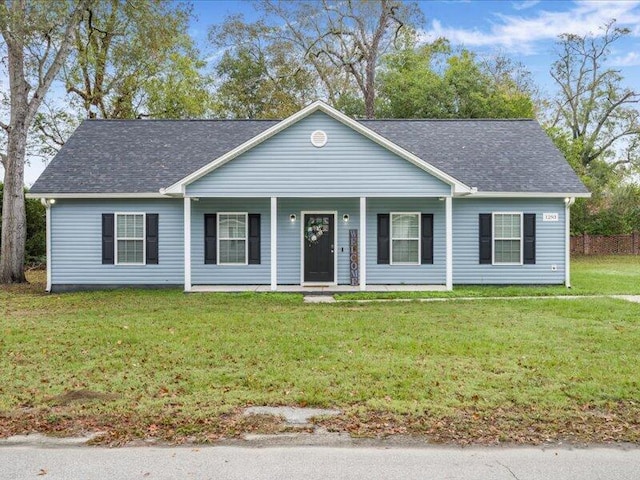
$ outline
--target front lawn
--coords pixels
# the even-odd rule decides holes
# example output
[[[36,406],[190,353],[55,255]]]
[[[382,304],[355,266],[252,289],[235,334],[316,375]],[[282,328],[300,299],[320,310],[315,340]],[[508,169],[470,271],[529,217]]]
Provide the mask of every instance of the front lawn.
[[[467,286],[463,285],[455,286],[453,292],[372,292],[341,294],[336,297],[345,300],[381,299],[392,298],[429,298],[513,296],[591,295],[630,294],[640,294],[640,255],[635,256],[582,256],[571,258],[571,278],[572,288],[568,289],[563,285],[545,286],[485,286],[475,285]]]
[[[178,291],[121,291],[46,295],[28,288],[5,288],[0,294],[0,435],[36,430],[70,435],[83,429],[106,431],[102,441],[116,443],[135,437],[158,437],[179,442],[187,438],[205,441],[249,431],[280,431],[278,422],[241,417],[240,408],[252,405],[286,405],[334,407],[345,411],[339,418],[318,420],[328,428],[363,435],[394,433],[425,434],[430,440],[462,442],[627,441],[640,441],[640,304],[610,299],[539,299],[519,301],[480,300],[476,302],[341,304],[303,304],[300,296],[284,294],[184,294]]]

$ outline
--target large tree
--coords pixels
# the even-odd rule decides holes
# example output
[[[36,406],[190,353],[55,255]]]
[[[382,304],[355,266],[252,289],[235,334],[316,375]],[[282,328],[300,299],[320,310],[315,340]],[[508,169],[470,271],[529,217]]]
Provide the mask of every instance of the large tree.
[[[218,79],[214,105],[214,115],[225,118],[280,118],[290,115],[315,98],[317,93],[315,80],[311,70],[302,62],[294,45],[282,39],[280,29],[260,21],[247,24],[241,14],[227,18],[223,25],[211,27],[210,40],[218,48],[224,51],[214,70]]]
[[[174,3],[167,0],[103,0],[87,10],[74,30],[74,40],[70,57],[60,76],[68,94],[64,102],[46,102],[36,118],[34,125],[34,151],[48,157],[57,151],[83,118],[200,118],[210,114],[212,107],[212,79],[202,72],[205,65],[188,34],[188,27],[191,16],[190,6],[185,3]]]
[[[5,172],[2,217],[2,242],[0,253],[0,283],[24,282],[24,255],[26,235],[24,192],[24,172],[28,132],[47,93],[70,52],[74,29],[87,9],[91,4],[91,0],[74,0],[51,2],[43,0],[0,0],[0,32],[3,38],[9,85],[8,99],[10,104],[9,121],[0,125],[6,136],[6,151],[0,156]]]
[[[609,67],[609,56],[615,43],[630,32],[626,29],[617,28],[614,21],[605,25],[600,33],[595,35],[563,34],[558,41],[558,58],[553,64],[550,72],[558,88],[558,94],[551,104],[549,126],[555,137],[564,136],[572,151],[576,154],[579,166],[588,169],[595,161],[606,161],[612,166],[631,167],[639,163],[640,113],[638,106],[640,99],[640,90],[625,86],[623,78],[619,71]]]
[[[333,105],[340,106],[342,101],[353,105],[353,98],[362,102],[364,116],[371,118],[375,117],[376,95],[376,76],[379,70],[381,57],[393,47],[397,38],[406,28],[420,24],[422,20],[420,10],[414,3],[397,0],[348,0],[337,2],[327,0],[290,2],[277,0],[263,0],[257,4],[264,16],[258,23],[250,24],[240,21],[238,17],[231,17],[221,26],[212,28],[212,39],[216,45],[241,45],[244,49],[248,45],[255,45],[255,31],[261,27],[268,34],[261,37],[261,42],[268,42],[269,47],[292,52],[288,57],[293,72],[311,67],[318,80],[317,91]]]
[[[203,65],[187,32],[191,12],[188,4],[170,2],[166,0],[103,0],[86,12],[81,21],[74,30],[74,54],[68,68],[64,69],[64,79],[67,90],[75,101],[79,101],[84,116],[88,118],[134,118],[141,114],[159,117],[176,115],[199,116],[204,114],[208,105],[201,101],[206,87],[199,73]],[[170,82],[173,107],[157,97],[166,91],[160,87]],[[188,77],[190,86],[189,93],[196,92],[199,101],[193,102],[180,80]],[[153,105],[148,104],[150,90],[155,95]],[[154,111],[155,107],[164,110]]]
[[[630,212],[638,211],[638,196],[629,194],[634,191],[626,184],[640,168],[640,90],[626,86],[622,74],[610,65],[611,51],[622,38],[629,34],[629,30],[616,27],[615,20],[603,25],[600,32],[586,35],[562,34],[557,43],[557,59],[553,64],[550,73],[557,86],[557,94],[549,103],[546,112],[546,122],[547,132],[592,193],[591,199],[578,199],[571,213],[572,231],[609,234],[626,232],[633,222],[628,220]],[[620,206],[626,202],[628,206],[623,215]]]

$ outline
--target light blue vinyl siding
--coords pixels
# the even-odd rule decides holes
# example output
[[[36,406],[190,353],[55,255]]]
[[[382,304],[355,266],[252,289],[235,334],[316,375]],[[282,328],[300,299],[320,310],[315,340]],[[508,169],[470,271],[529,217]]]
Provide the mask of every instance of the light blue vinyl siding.
[[[198,201],[192,202],[191,213],[192,226],[191,224],[192,237],[191,252],[192,285],[201,285],[266,284],[270,284],[270,198],[258,198],[231,199],[225,198],[202,198]],[[221,212],[237,212],[261,215],[261,263],[257,265],[213,265],[204,263],[204,215]]]
[[[239,197],[275,196],[280,197],[340,197],[373,196],[381,197],[447,195],[452,187],[322,112],[316,112],[187,186],[187,194],[192,196]],[[324,130],[328,136],[328,143],[322,148],[315,148],[310,141],[310,134],[316,130]]]
[[[182,284],[184,279],[183,218],[183,199],[131,200],[77,200],[59,199],[51,208],[52,287],[68,285],[142,285]],[[563,199],[483,199],[464,198],[453,200],[453,284],[561,284],[564,280],[565,211]],[[436,198],[378,198],[367,198],[367,284],[445,284],[445,220],[444,203]],[[270,198],[241,198],[234,199],[202,198],[192,203],[192,284],[270,284]],[[349,284],[349,229],[359,229],[359,198],[278,198],[278,284],[299,284],[301,280],[301,255],[303,212],[335,211],[338,240],[336,248],[338,284]],[[536,213],[536,265],[480,265],[478,261],[478,214],[494,212]],[[159,264],[139,266],[101,265],[102,232],[101,227],[102,213],[141,212],[159,214]],[[235,212],[259,213],[261,217],[261,265],[226,266],[204,265],[204,213]],[[377,213],[419,212],[434,214],[434,265],[377,265]],[[543,213],[559,213],[559,222],[542,222]],[[297,214],[296,222],[289,221],[291,213]],[[342,220],[344,213],[349,215],[348,223]]]
[[[444,201],[440,201],[436,198],[412,198],[396,199],[372,198],[367,200],[367,267],[366,272],[368,284],[444,284],[446,275],[445,252],[445,216]],[[411,212],[430,213],[434,215],[434,263],[421,265],[377,265],[377,215],[390,213],[392,212]]]
[[[167,199],[157,200],[82,200],[60,199],[51,208],[51,239],[52,285],[83,285],[128,284],[132,285],[155,284],[182,284],[184,280],[183,258],[183,217],[182,200]],[[102,265],[102,213],[139,212],[159,214],[159,264],[127,266],[123,265]]]
[[[338,262],[337,275],[338,284],[350,284],[349,263],[349,229],[359,229],[359,199],[355,198],[335,199],[307,199],[283,198],[278,200],[278,284],[297,285],[301,283],[301,255],[303,219],[302,210],[312,213],[337,211],[335,222],[335,228],[337,228],[338,241],[335,250]],[[298,217],[294,223],[290,221],[290,214],[294,214]],[[349,221],[344,223],[343,214],[349,214]]]
[[[563,199],[484,199],[462,198],[453,200],[453,284],[563,284],[565,276],[565,208]],[[536,265],[479,265],[479,213],[518,212],[536,214]],[[559,222],[543,222],[543,213],[559,213]],[[552,272],[552,265],[556,266],[557,270]]]

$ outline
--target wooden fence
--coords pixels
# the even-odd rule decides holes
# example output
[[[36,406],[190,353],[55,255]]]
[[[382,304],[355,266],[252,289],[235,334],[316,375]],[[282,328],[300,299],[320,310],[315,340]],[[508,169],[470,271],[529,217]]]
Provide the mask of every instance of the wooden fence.
[[[578,255],[640,255],[640,232],[636,231],[631,234],[621,235],[592,235],[584,234],[571,237],[571,253]]]

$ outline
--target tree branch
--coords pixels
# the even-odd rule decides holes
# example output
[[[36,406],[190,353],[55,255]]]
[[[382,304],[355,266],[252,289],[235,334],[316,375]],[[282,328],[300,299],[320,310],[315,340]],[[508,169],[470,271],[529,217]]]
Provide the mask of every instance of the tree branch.
[[[93,0],[79,0],[79,1],[67,22],[60,46],[55,56],[53,61],[42,78],[39,79],[38,86],[28,105],[27,119],[30,124],[42,102],[46,93],[50,87],[67,57],[70,48],[74,30],[79,21],[82,14],[89,6]]]

